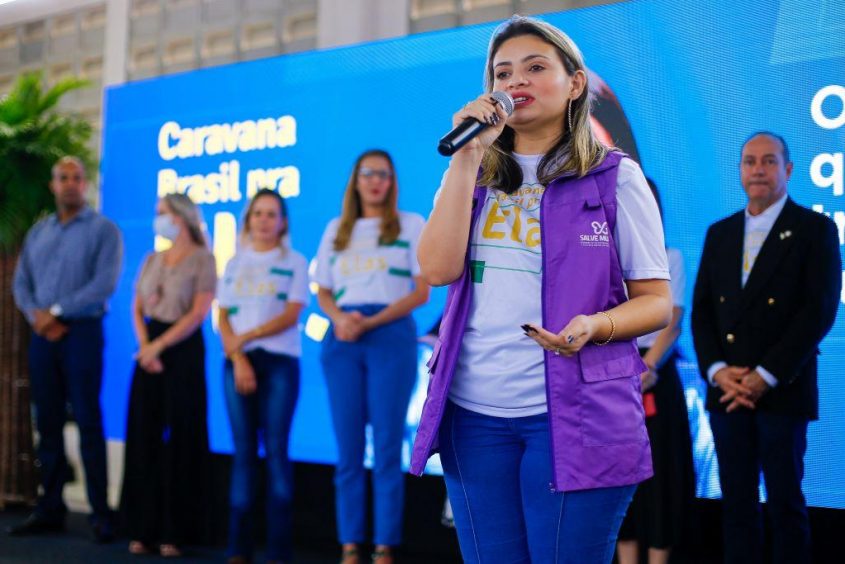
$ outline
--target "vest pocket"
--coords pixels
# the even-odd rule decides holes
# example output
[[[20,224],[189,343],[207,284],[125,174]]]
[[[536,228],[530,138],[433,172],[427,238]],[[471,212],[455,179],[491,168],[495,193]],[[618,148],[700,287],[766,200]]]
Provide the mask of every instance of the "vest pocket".
[[[602,347],[587,345],[579,354],[582,382],[578,387],[578,404],[582,443],[586,446],[606,446],[647,441],[639,382],[641,363],[631,341],[621,341]]]
[[[578,354],[583,381],[589,383],[621,378],[639,375],[643,368],[639,360],[639,356],[631,341],[619,341],[610,343],[604,346],[598,346],[588,343]]]

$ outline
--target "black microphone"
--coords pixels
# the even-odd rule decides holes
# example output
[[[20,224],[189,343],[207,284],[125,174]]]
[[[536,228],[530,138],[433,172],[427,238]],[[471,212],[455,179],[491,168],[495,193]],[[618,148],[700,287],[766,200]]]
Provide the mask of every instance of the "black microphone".
[[[456,152],[488,126],[488,124],[480,122],[473,118],[468,118],[439,140],[438,151],[442,156],[450,156]],[[508,116],[512,115],[514,108],[514,101],[510,95],[501,91],[494,91],[491,96],[505,111]]]

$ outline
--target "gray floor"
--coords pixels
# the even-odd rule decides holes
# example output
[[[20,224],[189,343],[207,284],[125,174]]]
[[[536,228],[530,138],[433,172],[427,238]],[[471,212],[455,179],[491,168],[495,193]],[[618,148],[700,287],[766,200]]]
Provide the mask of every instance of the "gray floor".
[[[128,553],[126,540],[121,539],[108,545],[98,545],[93,543],[89,528],[83,515],[74,513],[69,514],[66,530],[63,534],[54,534],[31,537],[10,537],[5,533],[5,529],[26,517],[28,511],[18,510],[0,511],[0,564],[79,564],[104,563],[113,564],[128,563],[137,564],[150,563],[163,560],[156,556],[135,556]],[[224,548],[187,547],[183,558],[173,560],[181,564],[206,562],[225,562]],[[328,547],[324,550],[302,548],[296,551],[295,562],[305,564],[323,564],[336,563],[338,559],[334,553],[334,547]],[[263,562],[257,558],[254,562]],[[255,556],[261,556],[260,552]]]
[[[63,534],[55,534],[32,537],[10,537],[5,533],[5,529],[25,518],[29,512],[22,510],[0,511],[0,564],[144,564],[164,561],[156,555],[134,556],[127,552],[128,541],[121,539],[108,545],[98,545],[94,543],[84,514],[69,513],[66,530]],[[295,550],[294,562],[298,564],[336,564],[340,558],[337,546],[317,547],[300,547]],[[224,547],[186,547],[184,557],[172,560],[177,564],[219,562],[225,562]],[[401,564],[450,564],[456,561],[441,562],[431,557],[407,554],[399,554],[397,560]],[[718,560],[673,555],[672,562],[676,564],[717,564]],[[262,563],[260,550],[256,554],[255,564]]]

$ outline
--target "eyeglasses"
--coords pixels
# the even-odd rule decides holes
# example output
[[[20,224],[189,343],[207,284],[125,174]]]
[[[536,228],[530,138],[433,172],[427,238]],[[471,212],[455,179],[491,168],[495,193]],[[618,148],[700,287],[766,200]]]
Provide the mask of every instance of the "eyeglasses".
[[[374,169],[367,167],[361,167],[358,174],[363,177],[368,178],[376,177],[382,180],[386,180],[391,179],[393,175],[391,171],[383,169]]]

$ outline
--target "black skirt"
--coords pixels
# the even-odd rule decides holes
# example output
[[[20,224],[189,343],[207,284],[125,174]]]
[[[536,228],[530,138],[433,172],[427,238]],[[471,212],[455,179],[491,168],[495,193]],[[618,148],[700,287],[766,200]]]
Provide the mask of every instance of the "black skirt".
[[[658,371],[659,378],[657,384],[650,390],[654,395],[656,414],[645,419],[651,446],[655,475],[638,486],[619,533],[619,540],[637,540],[641,545],[653,548],[666,548],[678,546],[688,540],[693,499],[695,495],[695,481],[689,423],[683,387],[675,363],[677,355],[673,354]]]
[[[126,430],[124,476],[121,498],[121,515],[125,534],[132,540],[139,540],[149,545],[161,543],[179,544],[204,542],[208,540],[209,525],[207,504],[210,480],[206,412],[205,348],[201,327],[192,334],[163,352],[160,358],[165,369],[159,374],[148,373],[136,363],[131,387]],[[172,325],[151,319],[147,325],[150,340],[155,339]]]

